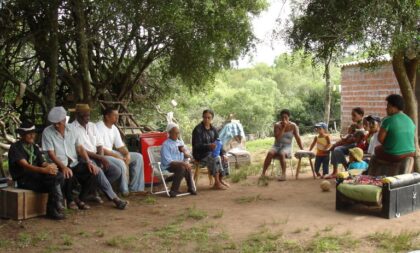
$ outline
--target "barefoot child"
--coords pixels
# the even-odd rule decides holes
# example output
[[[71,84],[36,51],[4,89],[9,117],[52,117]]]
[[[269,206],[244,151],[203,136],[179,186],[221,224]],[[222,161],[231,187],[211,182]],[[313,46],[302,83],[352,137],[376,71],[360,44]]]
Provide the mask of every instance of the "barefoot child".
[[[330,137],[329,136],[326,123],[322,122],[315,124],[315,128],[318,134],[314,139],[310,147],[309,151],[310,151],[314,148],[315,144],[317,145],[317,149],[315,161],[315,171],[317,176],[322,178],[328,174],[329,172],[328,165],[329,167],[329,151],[328,151],[331,145]],[[319,171],[322,164],[323,169],[323,173],[321,177]]]

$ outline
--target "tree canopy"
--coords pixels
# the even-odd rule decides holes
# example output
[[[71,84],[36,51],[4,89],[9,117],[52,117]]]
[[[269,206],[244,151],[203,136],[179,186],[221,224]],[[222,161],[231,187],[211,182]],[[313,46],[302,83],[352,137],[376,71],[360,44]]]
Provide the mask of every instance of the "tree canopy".
[[[179,78],[187,87],[199,87],[213,80],[217,72],[230,66],[231,62],[252,48],[254,41],[250,19],[254,15],[258,15],[267,5],[265,0],[229,1],[187,1],[183,0],[163,1],[152,0],[98,1],[74,0],[29,1],[23,0],[5,0],[0,5],[0,86],[0,101],[3,105],[13,99],[19,88],[25,90],[25,101],[16,105],[20,112],[40,112],[44,114],[48,109],[57,104],[70,106],[81,101],[90,103],[99,99],[132,99],[142,103],[149,103],[168,90],[168,84],[172,78]]]

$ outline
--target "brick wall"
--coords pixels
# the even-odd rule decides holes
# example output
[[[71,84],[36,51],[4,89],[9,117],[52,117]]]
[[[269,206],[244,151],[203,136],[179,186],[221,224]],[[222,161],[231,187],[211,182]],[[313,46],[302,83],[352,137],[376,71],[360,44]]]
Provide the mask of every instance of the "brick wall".
[[[389,95],[395,93],[400,94],[400,90],[390,62],[386,62],[374,69],[370,69],[364,68],[360,65],[343,66],[341,70],[341,117],[342,129],[344,132],[351,123],[351,110],[355,107],[362,107],[365,111],[365,116],[370,114],[382,117],[386,116],[386,103],[385,98]]]

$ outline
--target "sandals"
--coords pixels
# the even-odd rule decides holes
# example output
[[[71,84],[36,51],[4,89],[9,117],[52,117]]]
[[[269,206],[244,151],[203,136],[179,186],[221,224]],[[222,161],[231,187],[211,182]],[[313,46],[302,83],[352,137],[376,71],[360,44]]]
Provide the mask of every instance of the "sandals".
[[[71,210],[78,210],[79,208],[75,201],[70,201],[72,202],[67,203],[67,208]]]
[[[115,199],[114,202],[116,206],[117,209],[124,210],[129,203],[128,201],[119,199]]]
[[[89,210],[91,207],[87,204],[85,202],[78,200],[80,201],[76,201],[76,203],[79,209],[82,210]]]

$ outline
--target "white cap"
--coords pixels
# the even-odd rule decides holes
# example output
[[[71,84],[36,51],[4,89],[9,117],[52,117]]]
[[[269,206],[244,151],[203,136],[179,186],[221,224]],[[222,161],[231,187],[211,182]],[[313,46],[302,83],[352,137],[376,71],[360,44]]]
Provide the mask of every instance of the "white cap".
[[[66,119],[67,114],[65,108],[61,106],[57,107],[53,107],[50,111],[48,115],[48,120],[52,123],[57,123],[62,121],[65,119]]]
[[[173,123],[169,123],[166,128],[166,131],[169,132],[174,128],[177,127],[175,128],[179,128],[179,126],[177,124]]]

